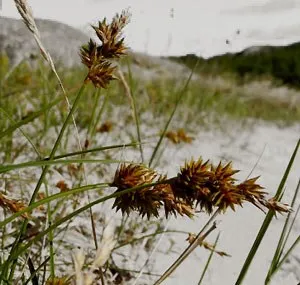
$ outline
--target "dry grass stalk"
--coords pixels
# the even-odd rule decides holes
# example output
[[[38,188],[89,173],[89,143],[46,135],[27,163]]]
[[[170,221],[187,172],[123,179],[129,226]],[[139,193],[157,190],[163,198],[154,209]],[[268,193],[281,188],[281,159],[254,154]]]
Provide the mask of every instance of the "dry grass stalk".
[[[199,243],[199,246],[202,246],[207,249],[214,252],[220,256],[225,256],[230,257],[230,255],[223,251],[219,251],[215,249],[214,245],[211,244],[205,241],[203,237],[201,237],[201,238],[198,243]],[[196,234],[190,233],[187,239],[187,241],[191,244],[195,241],[196,237]]]
[[[71,106],[65,90],[61,80],[56,70],[54,63],[50,54],[45,47],[42,42],[39,31],[36,24],[34,19],[32,10],[30,6],[28,5],[27,0],[14,0],[15,2],[16,7],[20,14],[26,26],[30,31],[33,35],[42,55],[49,64],[52,70],[56,77],[61,88],[69,111],[71,110]],[[72,121],[75,129],[78,145],[81,152],[82,148],[79,136],[79,133],[74,116],[72,114]]]

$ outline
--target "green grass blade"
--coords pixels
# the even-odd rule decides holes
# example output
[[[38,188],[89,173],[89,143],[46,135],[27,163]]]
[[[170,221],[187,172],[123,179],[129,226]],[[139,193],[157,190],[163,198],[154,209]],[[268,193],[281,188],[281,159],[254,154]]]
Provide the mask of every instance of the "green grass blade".
[[[293,221],[288,231],[288,226],[292,212],[288,213],[287,217],[286,217],[284,225],[278,242],[277,247],[272,260],[271,263],[268,273],[265,280],[265,284],[268,284],[273,274],[274,270],[277,266],[280,258],[283,252],[289,236],[291,231],[294,224],[295,218],[297,215],[298,211],[297,211]],[[300,179],[299,181],[295,191],[292,201],[290,205],[293,209],[299,191],[300,185]]]
[[[160,231],[157,231],[151,234],[149,234],[139,237],[140,238],[135,238],[127,242],[124,242],[115,247],[113,250],[114,251],[125,246],[136,243],[137,242],[147,238],[156,236],[157,235],[163,235],[169,233],[178,233],[188,235],[188,232],[175,230],[164,230]]]
[[[37,148],[33,142],[30,138],[21,128],[21,126],[18,126],[18,122],[17,124],[6,111],[0,107],[0,111],[1,109],[2,111],[10,121],[11,121],[15,124],[13,126],[8,128],[5,132],[4,130],[4,136],[9,134],[11,129],[13,129],[12,132],[14,131],[16,126],[22,134],[27,140],[32,147],[33,149],[36,153],[39,158],[41,158],[41,154],[39,152]],[[0,138],[1,140],[1,135]],[[7,131],[8,129],[8,133]]]
[[[131,143],[123,144],[106,146],[102,147],[98,147],[84,150],[80,151],[73,152],[56,156],[54,156],[53,160],[58,159],[64,158],[72,156],[80,155],[90,153],[101,151],[114,149],[118,148],[133,147],[138,145],[138,143],[137,142],[133,142]],[[45,160],[49,160],[49,156],[48,158],[43,159]]]
[[[283,243],[283,248],[285,248],[286,244],[291,232],[295,222],[300,209],[300,205],[299,205],[297,210],[291,223],[288,231],[286,235],[286,237]],[[297,187],[291,205],[292,209],[294,206],[296,201],[296,197],[298,196],[300,188],[300,179],[299,179]],[[289,217],[290,217],[292,213],[289,213]],[[279,257],[280,258],[281,258],[282,252],[281,253]]]
[[[139,118],[136,105],[136,101],[134,92],[132,91],[133,89],[133,79],[131,70],[128,58],[127,60],[127,67],[129,79],[129,88],[128,92],[131,98],[131,105],[133,113],[133,115],[136,127],[137,137],[139,144],[139,148],[141,156],[141,161],[143,164],[144,160],[143,147],[142,142],[141,135]]]
[[[58,193],[45,198],[33,203],[27,207],[15,213],[9,217],[2,221],[0,221],[0,228],[3,227],[17,218],[21,216],[26,213],[29,213],[40,206],[48,203],[55,200],[63,198],[66,198],[67,196],[74,195],[87,191],[94,190],[98,190],[106,187],[110,187],[108,183],[99,183],[97,184],[93,184],[85,186],[83,186],[71,189],[65,192]]]
[[[212,215],[207,222],[202,228],[197,235],[195,239],[181,254],[175,261],[154,284],[154,285],[158,285],[160,284],[169,277],[188,256],[194,251],[197,246],[199,246],[199,241],[201,241],[204,237],[205,239],[204,235],[208,235],[211,231],[215,229],[216,227],[215,222],[213,225],[208,231],[209,232],[205,233],[204,232],[210,224],[216,217],[219,213],[219,210],[216,210]]]
[[[18,169],[33,167],[41,167],[46,166],[57,165],[61,164],[66,165],[76,163],[104,163],[102,164],[118,163],[125,162],[123,161],[118,160],[98,159],[66,159],[62,160],[49,160],[33,161],[17,164],[5,165],[0,167],[0,173],[4,173],[10,171]]]
[[[101,92],[101,88],[100,90],[99,88],[95,90],[94,98],[95,96],[95,102],[94,102],[92,111],[91,115],[91,119],[90,119],[87,131],[87,139],[93,138],[92,137],[93,124],[95,120],[97,107],[99,102],[98,102],[100,98]]]
[[[208,268],[210,264],[212,257],[214,253],[214,249],[216,248],[220,235],[220,233],[218,234],[213,246],[213,250],[211,250],[209,257],[206,263],[202,273],[200,279],[198,283],[198,285],[201,285]]]
[[[269,210],[258,233],[250,251],[246,259],[235,284],[238,285],[242,284],[243,281],[250,266],[253,259],[268,228],[271,222],[274,215],[274,211],[270,210]],[[299,148],[300,143],[300,139],[299,138],[298,142],[290,159],[287,167],[280,183],[276,193],[275,197],[280,197],[284,189],[283,188],[285,184],[293,164]]]
[[[268,274],[265,281],[265,284],[270,284],[268,283],[272,280],[271,279],[275,274],[281,267],[291,253],[297,245],[299,242],[300,236],[298,236],[298,237],[292,245],[287,251],[285,255],[282,258],[283,251],[285,247],[286,246],[283,246],[277,261],[271,272],[268,272]],[[298,215],[300,210],[300,205],[299,205],[296,212],[295,216],[291,224],[290,229],[291,230]],[[286,237],[285,242],[286,243],[288,238],[289,237]]]
[[[1,273],[0,280],[2,280],[6,278],[9,269],[10,267],[10,275],[9,280],[12,280],[18,257],[16,255],[16,259],[11,258],[20,246],[20,240],[26,229],[28,221],[26,219],[22,225],[18,234],[16,238],[13,246],[7,260],[4,264],[4,267]],[[74,112],[77,108],[82,95],[85,89],[85,84],[83,84],[77,94],[72,107],[67,116],[62,126],[58,136],[51,151],[49,158],[53,159],[59,146],[64,134],[67,127],[73,117]],[[42,184],[44,183],[44,180],[48,171],[49,167],[47,164],[43,169],[39,179],[33,192],[29,204],[31,204],[34,202]]]
[[[184,96],[188,88],[190,82],[195,71],[197,67],[199,62],[199,58],[198,58],[196,63],[195,63],[194,67],[191,72],[183,88],[179,93],[176,101],[175,104],[174,108],[171,113],[169,118],[166,123],[158,141],[151,156],[149,163],[149,166],[150,168],[155,158],[167,131],[172,120],[178,107]]]
[[[274,274],[280,269],[283,264],[287,259],[291,253],[300,242],[300,235],[299,235],[292,245],[280,261],[275,269],[273,273]]]
[[[160,184],[163,184],[168,183],[168,179],[164,181],[148,184],[146,184],[121,191],[117,192],[114,193],[98,199],[74,211],[70,214],[60,219],[56,222],[54,223],[45,230],[41,232],[32,239],[26,244],[18,247],[16,251],[14,251],[11,255],[11,260],[13,260],[17,258],[28,250],[32,244],[39,240],[51,231],[57,228],[64,223],[77,216],[81,213],[98,204],[106,201],[113,198],[116,198],[122,195],[135,191],[142,189]],[[7,262],[11,261],[9,260],[4,263],[3,267],[7,266]],[[2,268],[2,267],[0,267],[0,272]]]
[[[28,124],[29,123],[40,116],[45,114],[45,110],[46,111],[50,109],[61,101],[62,101],[62,98],[58,98],[60,99],[55,100],[43,108],[38,111],[34,112],[24,119],[14,123],[13,125],[9,127],[5,130],[1,132],[0,133],[0,139],[1,139],[5,136],[12,133],[17,129],[24,125]],[[7,115],[6,111],[1,108],[0,109],[5,114]]]
[[[48,262],[50,258],[49,257],[45,259],[35,270],[31,275],[25,282],[23,285],[26,285],[30,283],[30,282],[34,277]]]

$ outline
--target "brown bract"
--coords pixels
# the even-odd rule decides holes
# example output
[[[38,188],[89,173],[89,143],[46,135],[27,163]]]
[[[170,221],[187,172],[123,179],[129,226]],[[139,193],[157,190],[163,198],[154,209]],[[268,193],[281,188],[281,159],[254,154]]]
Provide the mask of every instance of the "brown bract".
[[[116,209],[128,214],[133,210],[138,211],[141,216],[147,216],[148,220],[152,216],[158,217],[160,208],[164,205],[165,214],[167,218],[169,214],[177,214],[191,216],[193,215],[193,210],[183,201],[175,197],[171,185],[162,183],[166,180],[166,176],[160,176],[153,170],[145,166],[137,164],[130,164],[128,165],[122,164],[117,171],[113,183],[110,185],[118,188],[116,192],[119,192],[123,190],[138,186],[146,185],[151,183],[158,182],[158,184],[140,189],[129,193],[124,194],[116,198],[114,205],[113,205]]]
[[[236,206],[241,206],[245,202],[249,202],[264,211],[265,208],[273,210],[280,213],[291,211],[290,207],[286,204],[279,203],[275,198],[266,199],[267,192],[263,191],[264,188],[257,184],[258,177],[248,179],[241,183],[237,183],[237,179],[233,177],[239,170],[233,169],[231,162],[226,164],[220,162],[216,167],[208,161],[203,161],[201,158],[196,161],[192,159],[190,162],[186,162],[176,177],[169,179],[165,176],[159,175],[152,169],[140,164],[122,164],[116,172],[113,183],[110,185],[117,187],[117,192],[134,187],[145,185],[145,187],[132,192],[121,195],[117,197],[113,206],[125,213],[129,214],[132,211],[138,211],[141,216],[147,216],[149,219],[152,215],[158,217],[160,208],[164,206],[165,216],[181,214],[192,217],[197,207],[210,215],[215,208],[224,213],[229,207],[234,211]],[[148,186],[146,185],[155,183],[155,185]]]
[[[7,209],[14,213],[16,213],[26,208],[25,204],[22,202],[14,199],[10,199],[6,197],[0,193],[0,207]],[[21,216],[24,218],[29,218],[29,214],[27,213],[23,213]]]
[[[116,79],[113,75],[115,68],[112,64],[112,60],[116,59],[125,54],[126,48],[124,44],[124,40],[121,36],[122,30],[129,20],[129,15],[127,12],[123,11],[120,15],[118,14],[114,17],[111,23],[107,24],[105,19],[99,22],[97,26],[92,26],[102,45],[99,45],[91,39],[90,40],[87,45],[81,47],[80,54],[82,63],[87,66],[89,70],[85,80],[85,82],[91,81],[95,87],[102,88],[106,88],[111,80]]]

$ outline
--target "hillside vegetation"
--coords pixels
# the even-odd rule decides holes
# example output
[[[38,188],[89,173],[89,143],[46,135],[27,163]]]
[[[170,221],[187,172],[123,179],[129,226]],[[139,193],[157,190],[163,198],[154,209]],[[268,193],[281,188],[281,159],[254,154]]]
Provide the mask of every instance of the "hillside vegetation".
[[[202,58],[192,54],[179,57],[172,57],[170,58],[185,64],[191,68],[199,59],[198,71],[213,74],[226,73],[228,72],[233,73],[239,77],[239,79],[251,79],[263,76],[266,77],[272,76],[278,84],[286,84],[293,87],[300,88],[300,43],[296,43],[286,46],[273,47],[273,46],[252,47],[238,53],[229,53],[207,59]]]

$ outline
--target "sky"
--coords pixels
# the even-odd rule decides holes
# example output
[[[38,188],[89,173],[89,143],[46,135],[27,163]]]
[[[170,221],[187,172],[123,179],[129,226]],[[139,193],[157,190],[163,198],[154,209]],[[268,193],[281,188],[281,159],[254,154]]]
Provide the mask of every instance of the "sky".
[[[84,30],[88,33],[90,24],[94,24],[105,17],[109,19],[123,9],[128,9],[132,15],[130,23],[124,31],[127,45],[134,50],[155,55],[179,55],[191,53],[207,57],[222,53],[239,51],[249,46],[264,45],[285,45],[293,42],[300,41],[300,0],[294,0],[156,0],[46,0],[27,0],[31,7],[36,18],[50,19],[59,21]],[[2,7],[0,15],[9,17],[20,18],[12,0],[2,0]]]

